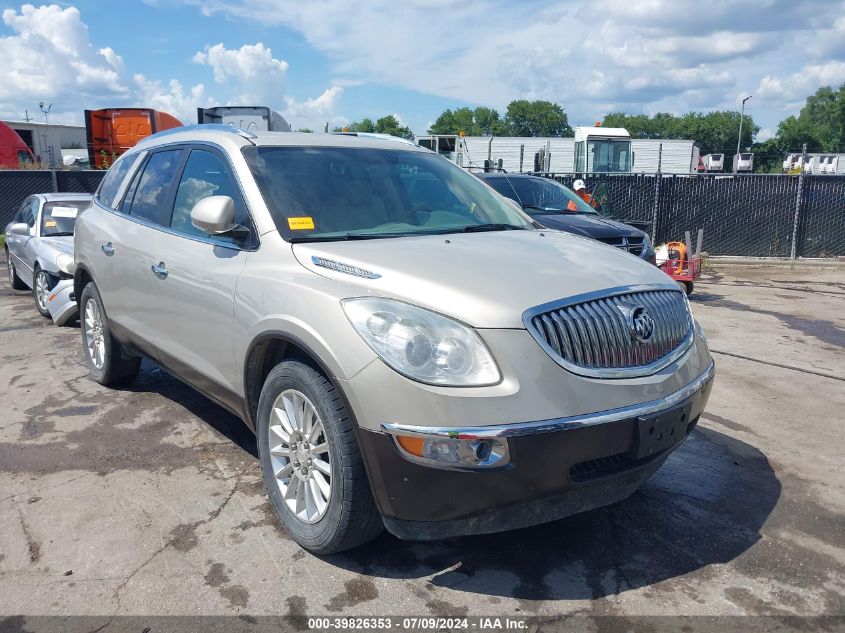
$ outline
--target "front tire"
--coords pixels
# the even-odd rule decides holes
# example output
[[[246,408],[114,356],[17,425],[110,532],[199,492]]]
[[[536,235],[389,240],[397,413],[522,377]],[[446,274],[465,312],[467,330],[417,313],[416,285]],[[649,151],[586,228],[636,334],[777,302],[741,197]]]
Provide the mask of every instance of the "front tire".
[[[374,502],[356,439],[352,421],[340,395],[325,376],[304,362],[289,360],[278,364],[267,377],[259,399],[257,423],[258,448],[262,472],[273,509],[298,544],[316,554],[330,554],[354,548],[376,537],[384,527]]]
[[[130,383],[135,377],[140,369],[141,358],[127,356],[120,344],[112,335],[99,293],[94,283],[90,281],[84,288],[79,301],[79,319],[84,353],[90,377],[96,382],[105,386]]]
[[[51,290],[55,287],[57,280],[46,271],[36,265],[33,277],[32,292],[36,307],[39,313],[44,317],[51,317],[48,307],[48,303]]]
[[[9,282],[12,289],[17,290],[26,290],[27,288],[26,284],[18,276],[14,265],[12,261],[11,255],[7,247],[6,252],[7,264],[8,268]]]

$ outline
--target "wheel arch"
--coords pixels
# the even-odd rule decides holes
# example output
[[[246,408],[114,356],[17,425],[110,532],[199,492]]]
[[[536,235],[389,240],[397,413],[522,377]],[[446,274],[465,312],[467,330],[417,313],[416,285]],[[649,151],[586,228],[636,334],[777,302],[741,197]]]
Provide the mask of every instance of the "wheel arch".
[[[75,268],[74,275],[74,295],[77,301],[81,298],[81,294],[86,284],[94,280],[90,274],[90,273],[84,265],[80,265]]]
[[[357,420],[342,386],[333,371],[315,350],[299,337],[280,330],[270,330],[257,335],[250,344],[244,362],[244,409],[248,426],[255,432],[259,397],[267,376],[274,367],[285,360],[298,360],[311,366],[325,376],[340,395],[354,426],[358,427]]]

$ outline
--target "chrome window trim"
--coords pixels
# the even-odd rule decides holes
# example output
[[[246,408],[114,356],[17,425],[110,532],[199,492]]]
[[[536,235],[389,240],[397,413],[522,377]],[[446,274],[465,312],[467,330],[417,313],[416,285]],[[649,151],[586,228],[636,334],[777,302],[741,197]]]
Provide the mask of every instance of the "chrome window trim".
[[[693,317],[685,293],[674,283],[652,284],[621,286],[605,290],[586,293],[547,303],[526,310],[522,317],[523,323],[532,337],[555,363],[572,373],[583,376],[595,378],[627,378],[647,376],[653,374],[681,358],[691,347],[694,337]],[[686,336],[674,351],[652,363],[642,366],[618,368],[589,368],[574,364],[559,356],[555,350],[547,343],[533,325],[533,319],[537,316],[558,309],[599,299],[646,291],[673,291],[683,296],[689,318],[689,328]]]
[[[140,150],[140,158],[127,174],[122,182],[117,200],[122,201],[135,175],[144,164],[145,155],[154,151],[164,148],[182,148],[189,153],[192,148],[200,146],[206,146],[218,151],[230,169],[232,176],[241,195],[252,223],[255,236],[255,245],[249,249],[229,241],[214,238],[191,235],[145,220],[106,206],[95,198],[94,202],[98,204],[103,210],[110,212],[118,217],[132,221],[140,225],[182,238],[197,242],[239,251],[250,252],[257,252],[261,245],[261,234],[258,230],[254,216],[240,178],[225,149],[218,145],[210,142],[204,141],[188,142],[179,142],[165,143]]]
[[[598,412],[545,420],[504,425],[469,427],[428,427],[385,423],[381,425],[383,431],[392,435],[407,435],[423,437],[439,436],[463,439],[482,438],[505,438],[556,432],[628,420],[655,413],[674,407],[701,391],[715,377],[715,364],[712,359],[707,369],[695,379],[684,387],[662,398],[638,404]]]

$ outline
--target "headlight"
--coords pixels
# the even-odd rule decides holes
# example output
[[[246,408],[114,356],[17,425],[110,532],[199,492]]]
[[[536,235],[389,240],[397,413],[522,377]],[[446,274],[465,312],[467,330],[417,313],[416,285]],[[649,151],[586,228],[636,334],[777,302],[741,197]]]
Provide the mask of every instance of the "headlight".
[[[448,386],[482,386],[498,383],[501,377],[498,367],[483,342],[474,330],[447,317],[398,301],[381,298],[355,298],[342,301],[343,308],[351,323],[364,340],[386,364],[398,372],[414,380],[429,384]]]
[[[648,235],[645,235],[643,239],[643,247],[641,252],[641,256],[646,257],[652,249],[652,246]]]
[[[74,273],[75,265],[73,257],[65,254],[59,254],[56,259],[56,264],[60,271],[68,275],[73,275]]]

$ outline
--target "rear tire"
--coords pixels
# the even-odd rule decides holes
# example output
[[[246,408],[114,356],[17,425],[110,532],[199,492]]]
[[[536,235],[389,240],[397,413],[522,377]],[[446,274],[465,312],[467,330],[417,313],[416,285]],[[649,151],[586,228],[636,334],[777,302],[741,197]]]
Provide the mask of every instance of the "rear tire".
[[[357,442],[352,421],[339,393],[326,377],[310,366],[300,361],[288,360],[277,365],[267,377],[259,399],[257,422],[258,449],[262,471],[272,507],[295,541],[304,548],[316,554],[330,554],[354,548],[375,538],[383,529],[383,523],[375,505]]]
[[[26,284],[18,277],[16,269],[12,261],[10,253],[6,247],[6,256],[8,269],[9,281],[11,288],[15,290],[26,290],[27,288]]]
[[[691,281],[684,281],[683,283],[685,292],[686,292],[687,297],[691,295],[694,289],[694,283]]]
[[[140,368],[141,358],[128,356],[118,341],[112,336],[107,317],[98,290],[93,282],[89,282],[83,290],[79,302],[79,321],[85,358],[91,379],[105,386],[127,384],[135,378]]]
[[[57,280],[51,275],[36,265],[33,276],[32,292],[36,308],[41,315],[48,318],[51,317],[48,307],[50,293],[57,283]]]

